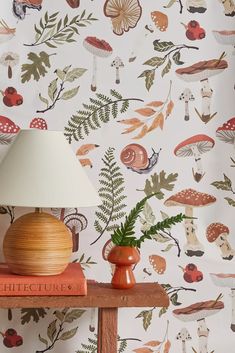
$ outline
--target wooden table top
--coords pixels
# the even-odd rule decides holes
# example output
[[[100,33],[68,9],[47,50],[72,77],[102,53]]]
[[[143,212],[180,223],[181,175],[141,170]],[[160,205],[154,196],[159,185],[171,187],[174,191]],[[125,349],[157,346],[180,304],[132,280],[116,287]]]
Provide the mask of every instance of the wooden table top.
[[[79,307],[88,307],[86,308],[95,307],[103,308],[122,307],[169,307],[169,298],[161,286],[156,283],[138,283],[132,288],[127,290],[113,289],[110,284],[104,283],[88,283],[88,292],[86,296],[0,296],[0,308],[33,308],[46,307],[50,308]]]

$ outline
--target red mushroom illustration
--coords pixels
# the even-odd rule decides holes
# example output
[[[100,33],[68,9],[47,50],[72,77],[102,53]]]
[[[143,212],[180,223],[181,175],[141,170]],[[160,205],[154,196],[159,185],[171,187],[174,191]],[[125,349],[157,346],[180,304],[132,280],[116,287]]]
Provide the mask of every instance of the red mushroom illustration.
[[[214,196],[194,190],[189,188],[190,189],[185,189],[168,198],[164,203],[165,206],[176,206],[185,207],[185,215],[189,217],[193,217],[193,208],[209,206],[217,200]],[[196,226],[193,219],[185,219],[185,227],[187,243],[184,247],[185,254],[190,257],[195,256],[202,256],[204,253],[204,247],[199,241],[196,235]]]
[[[35,9],[39,11],[41,10],[42,6],[41,7],[43,0],[13,0],[13,12],[16,17],[21,20],[22,20],[25,18],[27,8],[31,9]]]
[[[222,254],[222,258],[225,260],[232,260],[235,254],[235,251],[231,246],[228,240],[229,232],[229,228],[225,225],[221,223],[212,223],[207,227],[206,231],[206,235],[207,239],[210,243],[214,242],[219,248],[220,249]]]
[[[13,139],[19,131],[20,129],[20,127],[16,125],[13,121],[8,118],[4,116],[0,116],[0,144],[6,145],[11,143]]]
[[[234,147],[235,149],[235,117],[233,117],[221,126],[216,130],[216,136],[223,142],[232,144]]]
[[[228,67],[228,63],[223,58],[225,54],[223,53],[219,59],[214,59],[206,61],[201,61],[188,67],[177,69],[176,73],[178,77],[187,82],[194,82],[201,81],[202,110],[202,115],[196,109],[196,111],[200,118],[204,123],[208,123],[217,113],[211,114],[211,102],[213,91],[210,86],[209,82],[209,78],[213,76],[217,75],[221,73]]]
[[[106,41],[99,39],[98,38],[89,36],[90,37],[86,37],[83,43],[84,47],[92,54],[93,54],[93,70],[91,88],[92,91],[96,91],[97,87],[96,81],[97,69],[97,57],[104,57],[102,58],[109,57],[112,53],[112,48]]]
[[[208,353],[208,338],[210,330],[208,328],[206,323],[205,318],[215,314],[224,308],[224,303],[218,299],[216,300],[212,300],[201,302],[196,303],[184,308],[181,308],[173,310],[173,315],[180,320],[184,322],[197,321],[198,323],[198,328],[197,332],[199,337],[199,353]]]
[[[193,168],[192,170],[193,174],[193,176],[196,182],[200,182],[200,181],[206,173],[203,170],[201,159],[201,155],[211,150],[214,146],[214,140],[208,136],[203,134],[199,134],[191,137],[183,141],[175,147],[174,152],[175,155],[179,157],[189,157],[193,156],[196,163],[196,169],[195,173]]]
[[[33,118],[30,123],[29,127],[31,128],[43,130],[47,130],[48,126],[47,128],[47,122],[42,118]]]
[[[220,287],[226,287],[231,289],[232,307],[232,316],[231,329],[234,333],[235,331],[235,274],[227,274],[221,273],[217,274],[211,273],[210,275],[212,280],[214,284]]]

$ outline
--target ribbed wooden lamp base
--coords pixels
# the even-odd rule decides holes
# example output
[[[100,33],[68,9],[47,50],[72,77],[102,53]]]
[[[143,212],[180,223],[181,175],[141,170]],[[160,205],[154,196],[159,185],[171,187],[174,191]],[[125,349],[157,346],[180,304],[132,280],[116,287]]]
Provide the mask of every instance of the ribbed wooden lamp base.
[[[9,228],[6,233],[3,243],[3,250],[6,262],[12,272],[21,275],[39,275],[37,276],[54,275],[59,274],[63,272],[69,263],[72,252],[72,240],[71,235],[65,224],[50,214],[36,212],[24,215],[17,219]]]

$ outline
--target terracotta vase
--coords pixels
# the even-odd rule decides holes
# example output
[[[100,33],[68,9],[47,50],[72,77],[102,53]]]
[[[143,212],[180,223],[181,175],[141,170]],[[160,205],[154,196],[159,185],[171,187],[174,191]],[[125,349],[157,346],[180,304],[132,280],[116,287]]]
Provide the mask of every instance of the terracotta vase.
[[[115,246],[110,252],[108,256],[108,261],[116,265],[115,271],[111,282],[113,287],[117,289],[128,289],[133,287],[136,283],[132,268],[134,264],[136,264],[139,262],[140,258],[139,252],[136,248],[128,246]]]

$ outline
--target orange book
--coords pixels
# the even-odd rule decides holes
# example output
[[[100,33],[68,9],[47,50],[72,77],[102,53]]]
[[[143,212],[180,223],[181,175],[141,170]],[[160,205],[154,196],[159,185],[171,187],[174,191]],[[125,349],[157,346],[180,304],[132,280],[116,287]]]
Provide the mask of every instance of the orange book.
[[[63,273],[59,275],[45,276],[24,276],[11,273],[6,264],[0,264],[0,296],[19,296],[50,295],[87,295],[87,284],[86,279],[79,263],[70,263]]]

